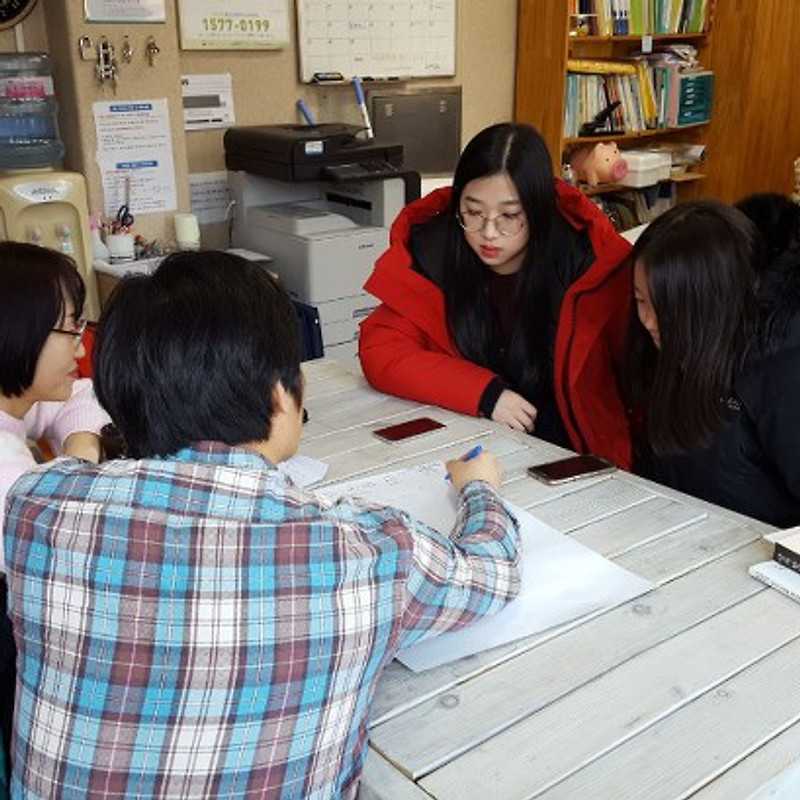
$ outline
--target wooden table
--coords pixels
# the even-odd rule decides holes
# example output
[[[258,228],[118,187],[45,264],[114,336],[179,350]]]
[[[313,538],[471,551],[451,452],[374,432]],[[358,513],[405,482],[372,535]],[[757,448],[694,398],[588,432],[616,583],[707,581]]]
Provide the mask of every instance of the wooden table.
[[[728,800],[753,797],[800,798],[800,668],[800,605],[748,576],[747,567],[772,555],[761,537],[769,526],[624,473],[549,488],[525,475],[526,466],[566,454],[557,447],[490,422],[383,395],[337,362],[322,360],[305,364],[309,416],[300,452],[331,464],[324,483],[460,455],[477,442],[498,456],[504,470],[503,495],[543,521],[658,585],[655,591],[571,627],[529,638],[416,675],[395,661],[382,678],[374,702],[370,752],[360,794],[361,800],[512,800],[530,798],[581,800],[666,799]],[[371,433],[378,426],[407,420],[423,413],[447,424],[440,430],[397,444],[384,444]]]

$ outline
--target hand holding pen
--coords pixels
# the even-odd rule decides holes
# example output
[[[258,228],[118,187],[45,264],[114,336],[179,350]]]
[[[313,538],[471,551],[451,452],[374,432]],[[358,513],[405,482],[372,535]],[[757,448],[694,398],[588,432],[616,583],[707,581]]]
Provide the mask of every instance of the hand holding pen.
[[[497,492],[501,489],[502,479],[502,471],[496,457],[488,452],[484,452],[481,445],[477,445],[468,452],[459,458],[447,461],[445,466],[448,472],[448,477],[458,492],[470,481],[477,480],[487,481]]]

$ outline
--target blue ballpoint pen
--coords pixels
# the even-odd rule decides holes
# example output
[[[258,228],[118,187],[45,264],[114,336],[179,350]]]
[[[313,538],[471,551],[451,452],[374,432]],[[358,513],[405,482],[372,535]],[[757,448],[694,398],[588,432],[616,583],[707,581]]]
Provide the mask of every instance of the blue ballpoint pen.
[[[478,444],[461,457],[459,460],[463,462],[467,462],[477,457],[483,450],[482,445]],[[450,475],[446,475],[446,480],[449,481],[451,480]]]
[[[366,138],[370,140],[374,139],[374,134],[366,104],[360,77],[354,77],[352,81],[358,106],[361,114],[364,126]]]
[[[297,99],[297,107],[308,125],[315,125],[315,119],[311,111],[303,99]]]

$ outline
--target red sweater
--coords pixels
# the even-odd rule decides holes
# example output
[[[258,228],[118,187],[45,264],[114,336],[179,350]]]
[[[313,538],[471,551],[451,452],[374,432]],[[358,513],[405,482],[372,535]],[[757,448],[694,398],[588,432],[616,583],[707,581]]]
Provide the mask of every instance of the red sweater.
[[[587,230],[596,259],[586,272],[567,290],[561,308],[556,335],[554,359],[554,388],[560,414],[574,448],[580,452],[591,452],[607,457],[622,468],[631,468],[631,445],[628,422],[616,379],[627,328],[632,290],[630,247],[596,206],[579,191],[557,180],[558,209],[573,227]],[[361,324],[359,355],[365,376],[374,387],[387,393],[477,416],[480,397],[496,375],[490,370],[462,358],[447,332],[444,301],[440,288],[414,269],[408,246],[411,226],[424,222],[449,208],[450,188],[435,191],[404,208],[391,228],[390,247],[379,259],[364,288],[383,303]]]

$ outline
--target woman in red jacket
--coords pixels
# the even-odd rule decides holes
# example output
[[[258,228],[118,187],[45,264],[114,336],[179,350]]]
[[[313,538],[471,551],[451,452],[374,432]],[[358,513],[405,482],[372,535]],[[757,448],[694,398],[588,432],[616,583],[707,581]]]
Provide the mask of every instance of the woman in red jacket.
[[[627,417],[618,391],[616,369],[622,357],[631,292],[630,245],[616,233],[605,215],[579,191],[554,178],[547,146],[531,126],[505,123],[492,126],[477,134],[464,149],[456,169],[452,189],[440,189],[406,207],[392,225],[389,249],[379,258],[365,288],[382,302],[361,326],[359,354],[366,378],[381,391],[487,418],[576,450],[604,455],[623,467],[630,467],[631,451]]]

